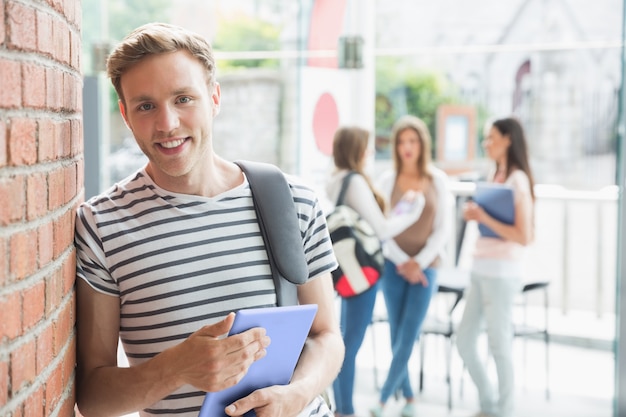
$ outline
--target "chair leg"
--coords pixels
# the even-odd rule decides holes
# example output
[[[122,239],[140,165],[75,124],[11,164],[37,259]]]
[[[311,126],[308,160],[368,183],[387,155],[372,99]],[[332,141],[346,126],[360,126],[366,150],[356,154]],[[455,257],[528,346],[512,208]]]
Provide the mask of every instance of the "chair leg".
[[[452,409],[452,392],[451,369],[451,359],[452,345],[452,341],[451,337],[447,337],[448,341],[446,348],[446,380],[448,387],[448,410],[451,411]]]
[[[425,352],[424,339],[423,335],[421,336],[419,340],[420,354],[420,358],[419,379],[419,390],[420,394],[423,390],[424,374],[424,362]]]
[[[550,399],[549,371],[549,328],[548,324],[549,317],[548,287],[544,287],[544,309],[545,329],[544,333],[545,349],[545,367],[546,375],[545,373],[546,393],[546,400]]]

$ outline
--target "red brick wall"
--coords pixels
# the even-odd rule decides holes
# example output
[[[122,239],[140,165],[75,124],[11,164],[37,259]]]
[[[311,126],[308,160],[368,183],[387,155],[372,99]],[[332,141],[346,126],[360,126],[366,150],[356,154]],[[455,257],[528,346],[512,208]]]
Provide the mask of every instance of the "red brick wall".
[[[70,416],[74,414],[75,314],[74,278],[75,274],[75,252],[72,244],[75,207],[83,198],[82,81],[80,69],[81,43],[81,15],[80,0],[0,0],[0,416]]]

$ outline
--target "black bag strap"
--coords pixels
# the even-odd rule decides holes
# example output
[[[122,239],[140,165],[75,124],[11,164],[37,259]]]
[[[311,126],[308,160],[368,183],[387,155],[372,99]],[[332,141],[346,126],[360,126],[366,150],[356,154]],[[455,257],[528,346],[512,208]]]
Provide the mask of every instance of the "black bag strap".
[[[345,197],[345,195],[347,191],[351,177],[357,172],[353,171],[349,171],[345,176],[343,180],[339,195],[336,202],[336,206],[339,206],[343,204]]]
[[[308,265],[304,255],[298,217],[290,188],[282,171],[272,164],[240,160],[235,162],[245,173],[251,189],[256,214],[267,252],[276,289],[278,305],[298,305],[297,286],[306,282],[309,276]]]

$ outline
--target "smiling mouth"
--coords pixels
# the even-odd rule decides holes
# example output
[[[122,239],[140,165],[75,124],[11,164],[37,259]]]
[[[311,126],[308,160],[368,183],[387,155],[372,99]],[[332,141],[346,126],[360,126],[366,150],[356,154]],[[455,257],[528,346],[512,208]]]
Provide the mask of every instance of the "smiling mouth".
[[[159,143],[160,146],[167,149],[172,149],[177,147],[181,145],[185,142],[187,138],[181,138],[183,139],[174,140],[166,142]]]

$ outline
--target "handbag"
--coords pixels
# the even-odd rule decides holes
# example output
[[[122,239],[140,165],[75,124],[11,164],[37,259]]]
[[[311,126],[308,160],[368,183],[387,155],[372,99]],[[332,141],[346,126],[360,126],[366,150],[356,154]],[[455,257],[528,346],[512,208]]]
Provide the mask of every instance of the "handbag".
[[[381,244],[372,227],[354,210],[343,203],[350,179],[357,172],[351,171],[345,176],[334,210],[326,216],[327,225],[335,254],[339,267],[332,272],[335,291],[342,297],[350,297],[358,295],[372,287],[381,277],[384,264],[384,259]]]

